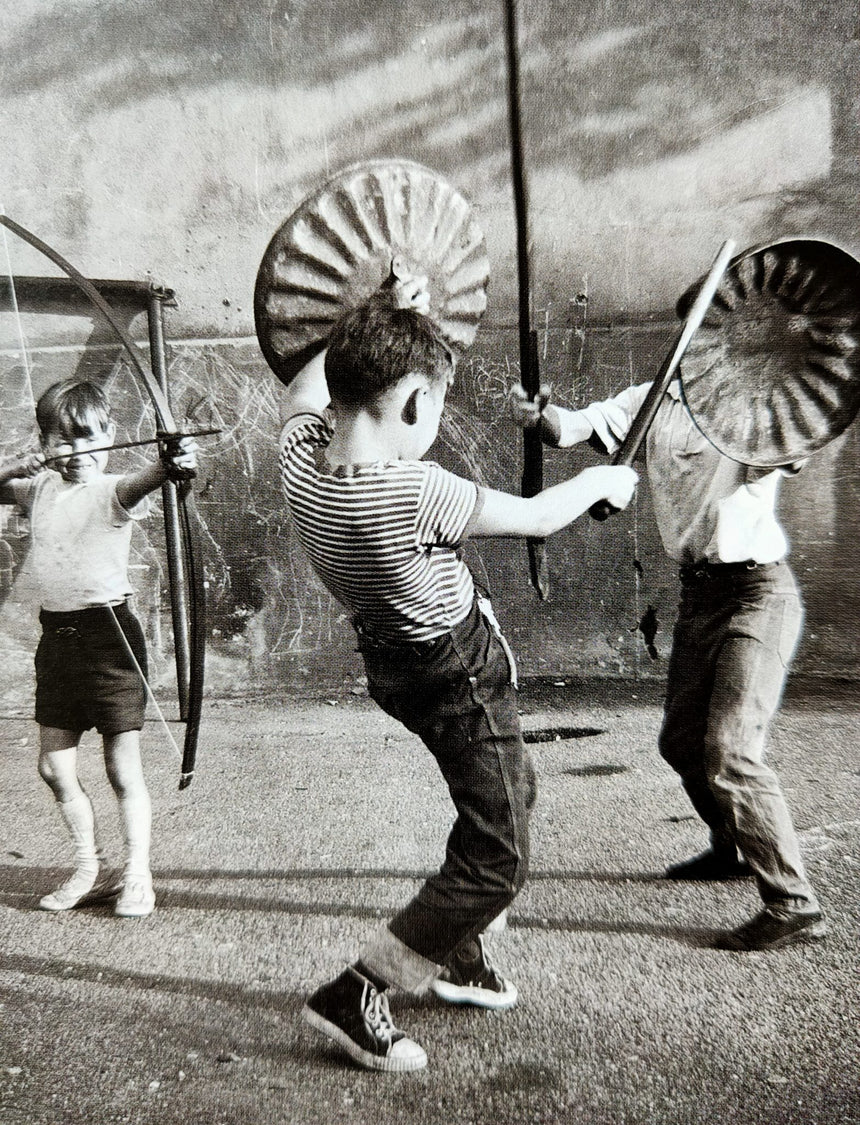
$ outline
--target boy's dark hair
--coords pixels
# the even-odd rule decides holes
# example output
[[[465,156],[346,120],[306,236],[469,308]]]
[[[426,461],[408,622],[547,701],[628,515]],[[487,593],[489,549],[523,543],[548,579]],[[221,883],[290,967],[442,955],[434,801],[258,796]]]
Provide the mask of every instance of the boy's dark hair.
[[[103,391],[95,384],[74,379],[68,379],[52,385],[40,397],[36,406],[36,418],[39,429],[43,437],[53,432],[66,437],[84,437],[89,435],[95,426],[105,430],[111,421],[109,401]]]
[[[328,341],[325,362],[326,381],[332,401],[348,407],[369,407],[382,395],[411,373],[423,374],[430,382],[448,381],[455,362],[453,352],[441,338],[428,318],[412,310],[392,307],[389,298],[383,294],[375,296],[346,315],[337,323]]]

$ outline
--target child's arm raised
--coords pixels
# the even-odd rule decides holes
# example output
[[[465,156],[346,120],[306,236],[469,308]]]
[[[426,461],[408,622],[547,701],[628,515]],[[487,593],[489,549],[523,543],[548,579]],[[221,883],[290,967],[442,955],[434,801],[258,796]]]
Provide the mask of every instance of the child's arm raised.
[[[483,490],[483,504],[467,530],[467,534],[473,536],[519,536],[543,538],[560,530],[584,513],[597,501],[604,499],[620,510],[629,504],[638,479],[636,472],[627,466],[597,466],[586,469],[575,477],[550,487],[529,499],[494,490]]]
[[[583,409],[571,410],[550,403],[550,388],[544,385],[536,399],[530,400],[520,385],[513,385],[508,397],[509,411],[514,421],[523,429],[539,427],[542,443],[556,447],[567,448],[584,441],[596,439],[598,448],[613,452],[626,435],[650,387],[650,382],[627,388],[612,399],[592,403]]]
[[[328,406],[330,399],[324,368],[326,351],[324,350],[315,356],[296,374],[287,387],[285,395],[281,402],[281,416],[286,421],[298,414],[307,413],[320,414]]]
[[[180,479],[192,476],[197,464],[197,452],[199,447],[192,437],[185,437],[165,441],[157,461],[147,463],[142,469],[121,477],[116,486],[116,494],[118,502],[127,510],[131,510],[146,496],[161,486],[169,479]]]
[[[23,457],[19,457],[0,462],[0,504],[13,504],[18,502],[18,498],[13,482],[30,478],[36,475],[45,468],[44,458],[39,454],[32,454]]]

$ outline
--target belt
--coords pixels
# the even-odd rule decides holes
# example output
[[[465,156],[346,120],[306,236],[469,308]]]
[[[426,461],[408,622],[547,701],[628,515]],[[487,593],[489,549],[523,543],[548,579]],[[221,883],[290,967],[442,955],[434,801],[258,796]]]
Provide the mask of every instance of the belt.
[[[71,611],[49,611],[41,608],[39,618],[45,632],[53,632],[58,636],[64,636],[68,637],[79,635],[80,628],[88,628],[106,614],[111,613],[120,617],[125,617],[129,612],[128,599],[115,605],[99,605]]]
[[[386,651],[406,650],[419,652],[427,650],[446,633],[443,633],[435,637],[424,640],[416,639],[411,639],[407,636],[400,638],[381,637],[374,629],[367,626],[358,617],[353,617],[351,621],[359,642],[359,651],[373,650]]]
[[[728,563],[716,563],[704,560],[691,564],[685,564],[680,567],[679,573],[681,581],[688,584],[701,581],[728,578],[779,565],[779,561],[770,563],[758,563],[752,560]]]
[[[385,651],[406,650],[418,653],[427,653],[443,638],[470,620],[473,614],[487,616],[481,608],[481,598],[476,598],[465,617],[435,636],[425,639],[418,639],[407,636],[400,638],[392,638],[380,636],[373,627],[369,626],[355,614],[350,621],[359,641],[359,651],[370,649]],[[494,628],[498,629],[497,622]]]

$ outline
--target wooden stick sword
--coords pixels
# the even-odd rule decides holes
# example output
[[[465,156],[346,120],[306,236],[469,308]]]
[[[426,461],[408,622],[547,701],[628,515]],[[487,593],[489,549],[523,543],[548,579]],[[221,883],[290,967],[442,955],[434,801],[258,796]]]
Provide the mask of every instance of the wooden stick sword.
[[[671,381],[677,373],[683,356],[695,333],[703,321],[714,295],[735,251],[735,243],[728,239],[722,245],[684,321],[674,346],[665,359],[628,431],[624,440],[611,459],[613,465],[632,466]],[[594,519],[602,521],[619,510],[605,500],[600,500],[588,510]]]

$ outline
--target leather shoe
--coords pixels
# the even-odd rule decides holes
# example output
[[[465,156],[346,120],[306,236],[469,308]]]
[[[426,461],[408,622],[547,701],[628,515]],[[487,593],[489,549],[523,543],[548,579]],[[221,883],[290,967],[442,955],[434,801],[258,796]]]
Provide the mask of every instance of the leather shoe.
[[[735,855],[717,852],[711,849],[686,861],[669,867],[663,877],[668,880],[711,881],[724,881],[750,877],[754,874],[746,861],[737,859]]]
[[[720,937],[715,944],[716,948],[737,951],[764,951],[821,939],[827,934],[827,926],[821,912],[777,914],[766,908],[739,928]]]

